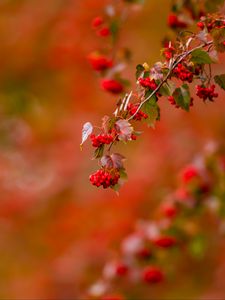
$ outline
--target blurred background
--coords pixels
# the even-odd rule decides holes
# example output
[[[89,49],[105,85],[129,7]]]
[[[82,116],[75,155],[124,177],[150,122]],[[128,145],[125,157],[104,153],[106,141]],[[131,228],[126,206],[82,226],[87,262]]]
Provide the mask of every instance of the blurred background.
[[[96,163],[90,159],[92,150],[89,144],[85,144],[82,153],[79,147],[83,122],[91,121],[95,125],[100,124],[102,116],[112,111],[117,98],[107,94],[99,88],[99,80],[88,64],[86,57],[91,51],[95,50],[99,43],[91,28],[91,20],[97,15],[101,14],[106,1],[84,0],[29,0],[0,0],[0,208],[0,299],[79,299],[80,292],[99,276],[103,264],[115,249],[123,236],[131,231],[137,218],[149,218],[151,211],[151,201],[176,184],[176,173],[182,166],[190,161],[196,153],[201,152],[205,144],[212,141],[220,142],[224,140],[225,119],[224,114],[225,104],[223,91],[214,103],[204,103],[196,98],[190,113],[175,109],[165,99],[160,99],[162,109],[160,122],[156,124],[155,130],[144,127],[139,129],[144,131],[142,137],[128,147],[124,146],[120,150],[127,158],[126,166],[129,178],[118,196],[111,190],[104,191],[89,185],[89,174],[96,170]],[[168,30],[166,22],[169,11],[169,1],[159,0],[147,1],[143,8],[133,7],[122,29],[119,43],[121,47],[128,47],[133,52],[133,58],[123,75],[135,82],[134,70],[136,65],[147,61],[150,65],[160,59],[161,42]],[[194,276],[181,273],[185,278],[182,284],[170,286],[170,290],[176,290],[179,296],[183,293],[191,299],[217,297],[225,299],[223,280],[225,273],[225,262],[222,256],[225,244],[221,244],[212,260],[203,260],[193,267],[193,275],[199,267],[208,277],[197,284]],[[214,68],[219,73],[224,72],[224,57],[221,57],[221,63]]]

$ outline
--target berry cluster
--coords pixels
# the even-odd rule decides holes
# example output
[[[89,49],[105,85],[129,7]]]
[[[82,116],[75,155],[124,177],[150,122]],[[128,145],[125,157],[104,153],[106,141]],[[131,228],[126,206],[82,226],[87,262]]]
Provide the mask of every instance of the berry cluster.
[[[134,114],[133,120],[141,121],[143,119],[141,118],[146,119],[148,118],[148,115],[147,114],[140,110],[137,113],[137,110],[139,105],[137,104],[128,103],[130,104],[128,105],[127,109],[132,117]]]
[[[100,134],[96,136],[97,135],[92,134],[90,137],[92,142],[92,146],[97,148],[104,144],[110,144],[113,140],[113,136],[110,134]]]
[[[197,90],[196,95],[200,98],[204,100],[204,101],[208,99],[211,101],[215,100],[212,98],[214,98],[218,97],[218,93],[215,93],[215,85],[212,85],[209,87],[208,88],[203,85],[197,85],[196,88]]]
[[[150,79],[149,77],[145,78],[139,78],[138,81],[141,86],[145,88],[149,88],[151,90],[155,90],[157,88],[157,84],[154,79]]]
[[[170,14],[168,17],[168,23],[169,27],[171,27],[173,29],[179,29],[186,28],[188,24],[181,20],[181,18],[180,20],[176,14]]]
[[[173,56],[176,50],[173,46],[170,45],[170,46],[165,47],[163,51],[163,55],[165,56],[166,60],[170,60]]]
[[[190,83],[193,81],[193,73],[189,71],[189,69],[187,67],[180,63],[174,70],[173,72],[176,77],[183,81],[186,81]]]
[[[113,173],[103,169],[99,169],[101,170],[97,170],[94,174],[90,175],[90,178],[89,178],[92,185],[94,185],[98,187],[103,186],[104,190],[105,189],[109,187],[114,186],[117,184],[120,177],[119,173],[118,172],[114,172],[114,175]],[[114,169],[113,171],[115,171]]]
[[[220,29],[225,28],[225,21],[221,20],[203,20],[205,21],[201,21],[197,23],[197,25],[202,31],[205,28],[207,28],[208,32],[210,32],[214,29]]]

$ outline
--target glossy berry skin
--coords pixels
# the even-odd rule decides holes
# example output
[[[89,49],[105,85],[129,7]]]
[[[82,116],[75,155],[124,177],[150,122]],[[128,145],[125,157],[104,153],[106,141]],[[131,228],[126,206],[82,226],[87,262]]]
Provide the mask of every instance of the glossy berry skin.
[[[183,81],[188,81],[186,82],[191,83],[193,80],[193,73],[188,70],[185,66],[180,63],[174,70],[173,73],[176,77]]]
[[[97,135],[92,134],[90,137],[92,142],[92,146],[97,148],[104,144],[110,144],[113,140],[113,136],[110,134],[102,134],[95,136]]]
[[[109,187],[112,187],[116,185],[117,184],[120,177],[119,173],[117,173],[113,175],[108,171],[103,169],[99,169],[101,170],[97,170],[94,174],[90,175],[89,179],[92,184],[93,185],[98,187],[102,186],[105,189]]]
[[[174,237],[168,236],[162,236],[155,239],[153,243],[157,246],[163,248],[168,248],[173,247],[176,243],[176,239]]]
[[[112,79],[103,79],[101,83],[101,87],[106,91],[110,92],[114,94],[119,94],[123,92],[123,86],[119,81]]]
[[[103,71],[112,67],[113,64],[111,60],[106,57],[102,55],[94,54],[96,53],[92,53],[88,56],[88,60],[90,64],[95,71]]]
[[[143,271],[142,276],[143,279],[146,283],[153,284],[162,282],[164,279],[164,275],[160,269],[156,267],[152,266],[149,266]]]
[[[209,87],[208,88],[203,85],[197,85],[196,88],[196,95],[200,98],[204,100],[204,101],[208,99],[208,100],[213,101],[215,97],[216,98],[218,97],[218,93],[215,93],[215,85],[212,85]]]
[[[132,117],[134,114],[133,120],[141,121],[143,119],[147,119],[148,117],[148,115],[144,113],[144,112],[140,110],[136,113],[137,110],[139,105],[137,104],[132,104],[130,102],[127,108],[127,109]],[[131,138],[133,139],[132,136]]]

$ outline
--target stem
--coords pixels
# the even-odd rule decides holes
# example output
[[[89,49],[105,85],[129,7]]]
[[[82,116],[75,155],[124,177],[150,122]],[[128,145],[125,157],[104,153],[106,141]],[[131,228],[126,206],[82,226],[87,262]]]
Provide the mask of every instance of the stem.
[[[163,84],[167,82],[167,81],[171,75],[174,69],[178,64],[182,62],[182,60],[192,53],[194,51],[198,49],[200,49],[213,44],[213,41],[209,41],[209,42],[202,44],[184,53],[177,57],[170,69],[169,71],[163,80],[151,94],[140,103],[135,113],[129,118],[128,117],[128,121],[132,120],[135,116],[140,110],[145,103],[153,96],[158,92],[163,85]]]

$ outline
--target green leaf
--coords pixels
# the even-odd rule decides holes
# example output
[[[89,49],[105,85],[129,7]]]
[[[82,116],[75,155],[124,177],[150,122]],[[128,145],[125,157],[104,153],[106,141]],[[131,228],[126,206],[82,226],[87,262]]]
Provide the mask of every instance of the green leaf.
[[[169,82],[164,83],[160,89],[159,91],[162,96],[171,96],[173,93],[175,89],[175,86],[173,82],[167,81]]]
[[[102,145],[96,149],[94,153],[94,158],[101,158],[103,156],[104,150],[104,145]]]
[[[187,84],[185,84],[175,90],[173,94],[173,96],[177,105],[183,109],[187,111],[189,111],[190,103],[191,100],[189,88]]]
[[[144,104],[142,109],[148,116],[149,117],[145,120],[150,128],[151,127],[155,128],[155,122],[159,120],[160,120],[160,109],[157,103],[157,100],[155,96],[153,96]]]
[[[209,55],[206,51],[199,49],[194,50],[191,54],[191,60],[193,63],[202,64],[211,64],[212,62],[212,61]]]
[[[144,65],[138,64],[136,67],[136,79],[137,79],[142,75],[145,70],[146,69],[142,66]]]
[[[224,91],[225,89],[225,74],[220,74],[222,75],[216,75],[214,78],[215,83],[217,83]]]

